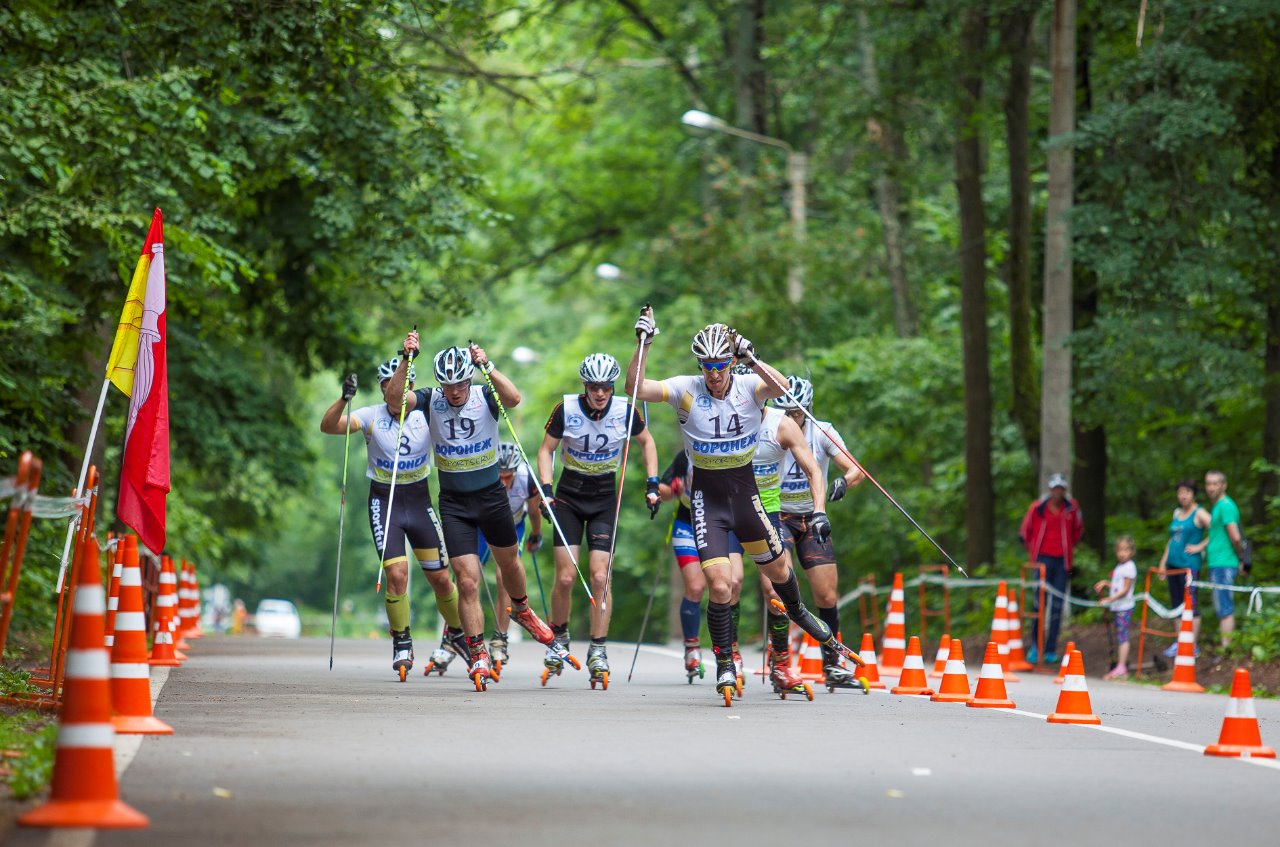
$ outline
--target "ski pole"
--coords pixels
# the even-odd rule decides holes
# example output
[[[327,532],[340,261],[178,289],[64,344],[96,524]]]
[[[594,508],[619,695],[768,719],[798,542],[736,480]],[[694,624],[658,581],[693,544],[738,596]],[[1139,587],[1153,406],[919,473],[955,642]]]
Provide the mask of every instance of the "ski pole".
[[[344,439],[344,456],[340,506],[340,516],[335,573],[335,582],[333,612],[331,622],[331,640],[329,660],[329,669],[332,671],[336,633],[336,617],[338,605],[341,559],[345,517],[345,506],[349,452],[350,420],[351,399],[347,399],[345,417],[347,421],[347,429]]]
[[[612,570],[618,533],[630,444],[632,439],[631,431],[639,387],[639,381],[637,377],[634,381],[633,394],[630,398],[626,423],[623,452],[618,482],[617,500],[615,510],[615,517],[606,572],[604,593],[601,602],[601,613],[606,612],[610,594]],[[638,340],[636,375],[642,370],[645,351],[644,339],[642,335]]]
[[[627,679],[628,683],[631,681],[641,645],[655,598],[662,570],[661,556],[655,569],[654,578],[640,630]]]
[[[493,615],[495,631],[497,627],[497,607],[492,589],[490,587],[484,569],[485,564],[490,560],[490,551],[486,546],[485,556],[480,560],[481,581],[484,585],[485,591]]]
[[[403,427],[406,414],[408,390],[407,386],[408,374],[408,367],[412,366],[415,353],[407,353],[406,382],[402,394],[397,432],[395,443],[397,451],[394,455],[392,473],[388,498],[387,513],[381,545],[379,566],[375,589],[375,593],[380,593],[385,563],[385,553],[388,542],[394,502],[394,497],[399,460],[398,450],[403,433]],[[417,327],[414,323],[413,332],[417,332]]]
[[[970,578],[967,573],[933,538],[887,491],[843,445],[823,429],[815,417],[791,393],[787,385],[776,384],[776,387],[782,389],[783,393],[800,409],[813,425],[845,455],[853,464],[909,521],[965,578]],[[749,351],[748,355],[754,365],[762,364],[753,351]],[[769,380],[776,382],[770,374]]]
[[[536,580],[539,588],[541,602],[544,613],[544,621],[548,615],[545,593],[540,574],[540,570],[537,561],[536,551],[530,551],[535,573]]]
[[[554,526],[557,535],[561,540],[582,584],[592,606],[596,605],[594,597],[587,582],[583,576],[577,559],[574,555],[567,539],[556,517],[553,509],[546,505],[546,499],[542,491],[541,486],[537,486],[539,497],[546,513]],[[481,370],[483,376],[499,409],[501,416],[506,424],[521,458],[528,467],[532,468],[537,467],[530,463],[507,411],[489,374]],[[469,346],[474,343],[469,341]]]

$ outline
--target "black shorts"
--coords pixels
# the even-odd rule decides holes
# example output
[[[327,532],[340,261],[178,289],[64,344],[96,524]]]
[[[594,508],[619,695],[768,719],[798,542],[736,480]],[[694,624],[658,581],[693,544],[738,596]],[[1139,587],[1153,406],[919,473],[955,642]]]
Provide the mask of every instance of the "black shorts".
[[[570,471],[564,471],[555,490],[554,513],[569,546],[581,546],[585,538],[587,550],[609,552],[616,525],[617,494],[613,475],[597,479]],[[558,533],[553,531],[555,548],[565,546]]]
[[[804,570],[823,565],[834,565],[836,561],[832,544],[830,538],[820,542],[813,532],[811,522],[813,514],[783,513],[781,516],[783,540],[788,549],[793,550],[800,565]]]
[[[390,485],[374,481],[370,483],[368,510],[371,531],[375,545],[385,565],[407,560],[406,549],[406,537],[419,561],[426,569],[433,570],[445,567],[440,552],[440,537],[431,515],[432,503],[428,481],[424,479],[417,482],[397,485],[392,506],[393,512],[385,552],[383,548],[383,534],[387,529],[387,504],[390,497]]]
[[[516,546],[518,541],[505,487],[500,482],[473,492],[440,491],[440,512],[447,555],[453,557],[478,554],[478,535],[482,532],[490,547],[502,548]]]
[[[761,502],[752,467],[748,464],[740,468],[717,470],[694,469],[690,489],[691,512],[695,543],[703,569],[728,562],[729,553],[735,551],[730,536],[735,536],[745,552],[759,565],[768,564],[783,554],[782,544]]]

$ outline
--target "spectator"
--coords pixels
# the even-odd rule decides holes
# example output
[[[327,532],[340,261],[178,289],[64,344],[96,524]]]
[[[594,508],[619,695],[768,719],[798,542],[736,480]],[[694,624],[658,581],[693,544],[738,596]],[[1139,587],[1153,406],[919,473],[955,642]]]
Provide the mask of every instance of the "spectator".
[[[1221,471],[1214,470],[1207,473],[1205,479],[1206,492],[1212,505],[1211,519],[1205,551],[1210,582],[1227,586],[1232,584],[1240,566],[1243,538],[1240,526],[1240,514],[1236,503],[1226,494],[1227,480]],[[1226,589],[1214,589],[1213,594],[1214,609],[1219,619],[1221,645],[1225,647],[1229,644],[1234,628],[1234,604],[1231,592]]]
[[[236,598],[234,601],[231,619],[230,632],[231,635],[241,635],[244,631],[247,615],[247,609],[242,599]]]
[[[1037,613],[1032,642],[1027,658],[1034,663],[1038,657],[1038,646],[1043,645],[1043,661],[1052,665],[1058,661],[1056,650],[1063,600],[1066,595],[1074,548],[1082,536],[1083,524],[1079,505],[1067,496],[1068,483],[1065,475],[1058,473],[1050,477],[1047,484],[1050,493],[1030,505],[1022,522],[1020,537],[1032,561],[1043,564],[1045,579],[1052,591],[1049,596],[1048,623],[1042,634],[1038,591],[1033,593],[1033,611]]]
[[[1169,527],[1169,538],[1159,564],[1162,579],[1166,579],[1165,570],[1189,570],[1190,581],[1199,580],[1204,550],[1207,543],[1206,531],[1211,523],[1210,513],[1196,503],[1196,482],[1187,478],[1178,484],[1176,492],[1178,507],[1174,510]],[[1188,574],[1167,574],[1171,608],[1176,608],[1185,602],[1185,591],[1188,581]],[[1198,644],[1201,621],[1196,592],[1191,595],[1194,635]],[[1177,645],[1176,639],[1164,652],[1165,657],[1176,657]]]
[[[1095,592],[1101,592],[1109,587],[1109,594],[1099,602],[1110,608],[1117,647],[1117,663],[1106,675],[1103,679],[1115,679],[1128,675],[1127,662],[1129,654],[1129,628],[1134,606],[1134,586],[1136,582],[1137,570],[1133,560],[1136,547],[1132,537],[1126,535],[1117,539],[1115,551],[1117,563],[1111,573],[1110,581],[1101,580],[1094,585]]]

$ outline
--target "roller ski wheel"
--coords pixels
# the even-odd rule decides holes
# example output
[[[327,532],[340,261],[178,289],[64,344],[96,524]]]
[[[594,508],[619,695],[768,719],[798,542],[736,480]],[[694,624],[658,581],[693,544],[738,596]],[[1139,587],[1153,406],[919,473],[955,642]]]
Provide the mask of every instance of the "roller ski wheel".
[[[769,679],[773,692],[779,695],[784,701],[789,693],[802,694],[810,701],[814,700],[812,687],[801,679],[797,671],[790,666],[790,651],[780,652],[771,655],[771,665]]]
[[[741,699],[746,679],[744,672],[744,664],[740,651],[735,647],[732,653],[735,669],[737,676],[737,697]]]
[[[722,665],[718,662],[716,689],[723,696],[726,707],[730,707],[736,693],[740,697],[735,669],[730,661]]]
[[[492,674],[488,653],[482,652],[474,657],[469,669],[468,674],[474,683],[476,692],[486,691],[490,682],[498,683],[498,678]]]
[[[546,647],[548,648],[544,657],[544,667],[541,674],[541,683],[544,688],[551,677],[561,675],[566,664],[567,650],[560,646],[559,642],[554,641]]]
[[[588,649],[587,658],[587,668],[590,674],[589,683],[593,691],[598,682],[601,686],[601,690],[608,690],[609,668],[605,646],[601,644],[591,644]],[[566,653],[565,661],[573,658]]]
[[[408,672],[412,669],[414,657],[411,638],[408,629],[401,631],[391,631],[393,650],[393,657],[392,668],[397,673],[399,681],[403,683],[407,680]]]
[[[695,677],[702,680],[705,676],[705,665],[702,660],[700,645],[696,642],[685,642],[684,665],[688,684],[692,684]]]
[[[779,599],[770,599],[770,605],[779,613],[785,615],[818,643],[821,648],[834,651],[840,658],[849,660],[857,667],[863,667],[865,663],[859,654],[842,643],[826,624],[816,617],[801,604],[799,604],[797,615],[793,616]]]
[[[866,677],[857,677],[845,667],[837,665],[828,665],[824,670],[824,685],[829,693],[833,693],[838,689],[852,689],[860,691],[863,695],[869,695],[870,691],[869,682]]]

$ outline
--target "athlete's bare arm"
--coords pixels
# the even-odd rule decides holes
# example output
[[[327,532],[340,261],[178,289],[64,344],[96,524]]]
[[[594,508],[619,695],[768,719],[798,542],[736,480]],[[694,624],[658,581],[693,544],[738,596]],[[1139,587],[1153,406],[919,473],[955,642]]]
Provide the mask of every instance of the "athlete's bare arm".
[[[322,418],[320,425],[321,433],[337,435],[360,431],[361,425],[355,417],[342,414],[342,410],[347,401],[340,399],[327,409]]]
[[[397,417],[403,400],[406,414],[416,408],[416,394],[410,390],[406,395],[406,380],[409,361],[411,357],[416,358],[420,350],[420,341],[419,334],[415,331],[410,331],[406,336],[402,346],[406,354],[402,359],[399,366],[388,382],[386,397],[388,407]]]
[[[512,381],[493,366],[488,375],[503,406],[509,409],[517,407],[523,398]],[[482,347],[472,342],[470,348],[472,359],[478,369],[493,364]]]
[[[649,429],[647,428],[634,438],[639,442],[642,448],[646,477],[658,477],[658,460],[655,442]]]
[[[788,450],[805,473],[809,481],[815,512],[826,512],[826,482],[822,475],[821,467],[810,450],[799,426],[788,417],[784,417],[779,423],[777,435],[779,445]]]
[[[537,451],[537,483],[542,484],[553,484],[553,459],[554,453],[558,448],[561,440],[545,433],[543,440]]]
[[[838,450],[832,459],[844,473],[845,482],[850,487],[858,486],[865,478],[865,474],[857,464],[842,450]]]

